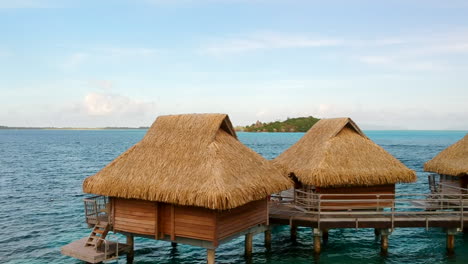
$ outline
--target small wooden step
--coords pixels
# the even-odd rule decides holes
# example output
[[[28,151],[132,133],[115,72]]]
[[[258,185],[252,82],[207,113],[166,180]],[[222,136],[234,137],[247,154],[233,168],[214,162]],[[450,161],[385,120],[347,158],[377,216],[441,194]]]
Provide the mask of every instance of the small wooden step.
[[[97,244],[93,241],[87,241],[85,245],[88,246],[94,246]]]
[[[106,230],[103,230],[96,228],[92,231],[95,233],[101,234],[105,233]]]
[[[100,221],[99,223],[94,226],[96,227],[105,228],[109,225],[107,224],[109,223],[105,222]]]
[[[93,246],[94,248],[98,248],[106,237],[108,232],[109,232],[110,228],[107,222],[98,222],[94,227],[90,234],[86,243],[85,246]]]

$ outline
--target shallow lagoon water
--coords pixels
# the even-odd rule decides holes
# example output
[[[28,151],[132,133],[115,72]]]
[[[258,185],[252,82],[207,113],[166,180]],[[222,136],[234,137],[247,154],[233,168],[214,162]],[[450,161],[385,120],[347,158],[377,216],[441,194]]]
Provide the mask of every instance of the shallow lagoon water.
[[[0,130],[0,263],[82,263],[77,260],[60,255],[60,247],[74,240],[79,239],[89,234],[84,222],[81,182],[84,178],[95,173],[143,137],[146,130]],[[310,228],[299,228],[297,241],[293,244],[289,238],[289,227],[276,227],[273,231],[272,250],[268,253],[263,246],[263,234],[254,237],[253,263],[445,263],[468,263],[468,235],[458,234],[456,238],[456,254],[448,257],[445,253],[445,233],[440,229],[396,229],[389,239],[389,255],[380,256],[380,243],[375,238],[372,229],[351,229],[331,230],[329,242],[323,246],[323,251],[319,258],[313,257],[312,236]],[[467,131],[365,131],[368,136],[412,169],[418,173],[418,183],[397,185],[397,192],[428,192],[427,173],[423,172],[423,163],[451,144],[462,138]],[[173,249],[169,243],[140,238],[136,238],[135,263],[205,263],[206,251],[200,248],[183,245]],[[302,137],[303,133],[237,133],[240,140],[266,158],[274,158]],[[239,238],[219,247],[216,253],[217,263],[245,263],[243,256],[243,238]],[[125,262],[123,257],[120,262]]]

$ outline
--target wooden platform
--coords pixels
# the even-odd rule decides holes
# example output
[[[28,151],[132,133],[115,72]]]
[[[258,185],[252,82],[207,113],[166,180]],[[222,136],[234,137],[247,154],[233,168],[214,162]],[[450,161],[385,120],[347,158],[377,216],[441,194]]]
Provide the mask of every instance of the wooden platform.
[[[81,239],[64,246],[61,249],[61,253],[68,256],[79,259],[86,262],[93,263],[98,263],[116,255],[116,242],[108,242],[109,248],[107,252],[107,256],[105,255],[104,242],[97,251],[92,247],[84,247],[87,240],[87,237]],[[128,252],[131,248],[127,245],[119,242],[118,247],[118,254],[119,256]]]
[[[463,220],[459,212],[411,212],[396,212],[392,214],[391,212],[352,212],[348,213],[344,212],[340,214],[332,212],[324,212],[316,213],[304,212],[295,208],[291,205],[279,204],[271,204],[269,209],[270,215],[270,224],[305,226],[315,228],[325,229],[334,228],[401,228],[420,227],[427,228],[431,227],[454,228],[459,228],[468,227],[468,212],[464,214]]]

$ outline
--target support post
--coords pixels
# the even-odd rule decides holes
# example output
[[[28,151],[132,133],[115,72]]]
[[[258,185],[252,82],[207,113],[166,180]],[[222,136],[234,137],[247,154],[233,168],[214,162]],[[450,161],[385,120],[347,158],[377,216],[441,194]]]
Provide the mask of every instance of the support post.
[[[320,254],[321,250],[321,243],[322,231],[319,229],[315,228],[313,229],[314,243],[314,253],[316,254]]]
[[[207,264],[215,264],[215,249],[207,249]]]
[[[375,228],[374,230],[374,234],[377,238],[380,234],[380,230],[377,228]]]
[[[133,235],[127,235],[126,238],[126,243],[129,247],[130,248],[127,254],[127,263],[129,264],[133,263],[134,257],[134,239]]]
[[[251,233],[249,233],[245,235],[245,256],[248,258],[250,258],[252,254],[252,248],[253,238],[253,234]]]
[[[297,225],[293,224],[291,224],[290,229],[290,233],[291,239],[292,241],[296,241],[297,237]]]
[[[271,248],[271,229],[269,229],[264,232],[265,238],[264,236],[265,248],[268,250],[272,249]]]
[[[391,233],[391,229],[381,229],[377,232],[381,235],[381,253],[383,254],[387,254],[388,252],[388,247],[389,243],[388,241],[388,237]]]
[[[177,243],[175,242],[171,242],[171,246],[174,248],[177,247]]]
[[[329,230],[327,229],[323,229],[322,232],[322,239],[324,243],[328,242],[329,236]]]
[[[447,252],[450,254],[454,253],[455,241],[455,234],[459,231],[455,228],[450,228],[452,229],[447,229],[447,237],[446,244]]]

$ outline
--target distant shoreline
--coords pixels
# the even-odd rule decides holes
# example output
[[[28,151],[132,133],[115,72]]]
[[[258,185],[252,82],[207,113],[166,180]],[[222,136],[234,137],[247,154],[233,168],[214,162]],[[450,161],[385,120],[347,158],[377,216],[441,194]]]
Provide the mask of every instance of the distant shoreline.
[[[58,127],[10,127],[0,126],[0,130],[77,130],[75,131],[84,130],[90,131],[105,130],[146,130],[150,127],[115,127],[93,128],[84,128],[62,127],[64,128]],[[412,131],[437,132],[441,131],[452,132],[468,132],[467,130],[461,129],[427,129],[429,130],[421,129],[362,129],[365,131],[373,131],[377,132],[380,131],[384,132],[388,131],[401,132]],[[275,132],[263,131],[250,131],[236,130],[236,133],[252,133],[256,134],[267,133],[306,133],[299,131],[279,131]]]
[[[0,126],[0,130],[134,130],[139,129],[143,130],[145,129],[149,129],[149,127],[113,127],[93,128],[83,128],[63,127],[64,128],[58,127],[14,127]]]

